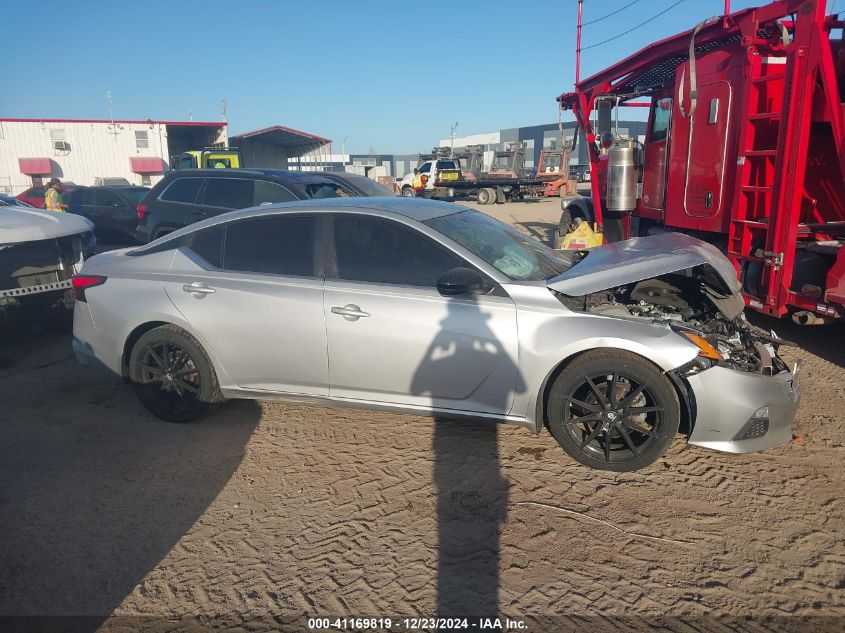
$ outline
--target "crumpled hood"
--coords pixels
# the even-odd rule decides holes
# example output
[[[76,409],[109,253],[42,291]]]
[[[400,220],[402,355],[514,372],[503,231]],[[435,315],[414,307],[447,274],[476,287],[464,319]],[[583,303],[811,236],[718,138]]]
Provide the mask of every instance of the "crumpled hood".
[[[56,238],[93,231],[94,225],[90,220],[81,216],[69,213],[64,213],[14,206],[0,206],[0,245],[18,243]]]
[[[581,296],[700,265],[710,265],[725,283],[727,288],[734,294],[739,293],[740,289],[735,270],[729,261],[715,246],[682,233],[667,233],[653,236],[635,238],[590,249],[581,261],[566,271],[546,281],[549,288],[568,296]]]

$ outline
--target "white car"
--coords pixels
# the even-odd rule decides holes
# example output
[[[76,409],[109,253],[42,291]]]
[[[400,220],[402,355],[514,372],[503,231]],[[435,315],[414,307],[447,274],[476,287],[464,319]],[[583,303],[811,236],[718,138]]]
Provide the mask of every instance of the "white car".
[[[87,218],[69,213],[58,213],[25,206],[0,204],[0,322],[11,319],[49,316],[68,317],[73,306],[72,276],[80,269],[85,258],[92,253],[95,245],[94,226]]]

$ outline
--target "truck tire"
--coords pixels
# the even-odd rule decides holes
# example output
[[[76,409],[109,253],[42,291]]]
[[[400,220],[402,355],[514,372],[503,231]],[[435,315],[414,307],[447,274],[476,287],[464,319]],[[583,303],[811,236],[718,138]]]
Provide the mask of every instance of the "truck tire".
[[[477,198],[478,204],[482,205],[486,205],[491,204],[495,201],[495,193],[492,189],[488,188],[483,188],[478,190],[477,194]]]
[[[402,188],[401,192],[401,196],[404,197],[414,197],[414,192],[413,188],[409,186],[406,186]]]

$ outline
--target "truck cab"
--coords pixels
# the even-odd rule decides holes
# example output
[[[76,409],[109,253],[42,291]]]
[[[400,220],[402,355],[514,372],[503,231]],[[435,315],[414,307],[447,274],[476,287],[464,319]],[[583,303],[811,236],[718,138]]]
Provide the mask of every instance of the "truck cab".
[[[425,192],[425,197],[454,197],[454,191],[449,188],[449,184],[463,179],[460,159],[451,156],[444,158],[440,158],[436,155],[421,155],[420,163],[417,168],[421,174],[427,177]],[[398,186],[400,194],[404,196],[414,196],[413,183],[414,175],[412,171],[403,177]]]
[[[187,151],[171,157],[170,162],[172,169],[222,168],[239,168],[244,166],[242,155],[239,149],[235,148],[226,148],[212,147],[201,150],[195,150]]]

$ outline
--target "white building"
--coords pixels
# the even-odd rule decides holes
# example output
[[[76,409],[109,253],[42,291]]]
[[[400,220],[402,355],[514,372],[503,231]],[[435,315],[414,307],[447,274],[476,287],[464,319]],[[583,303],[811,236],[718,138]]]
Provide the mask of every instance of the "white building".
[[[80,185],[95,185],[100,178],[125,178],[129,183],[149,186],[154,185],[168,168],[171,156],[190,150],[218,144],[227,144],[227,122],[217,122],[126,120],[19,119],[0,118],[0,192],[15,196],[33,185],[42,184],[53,177]]]

